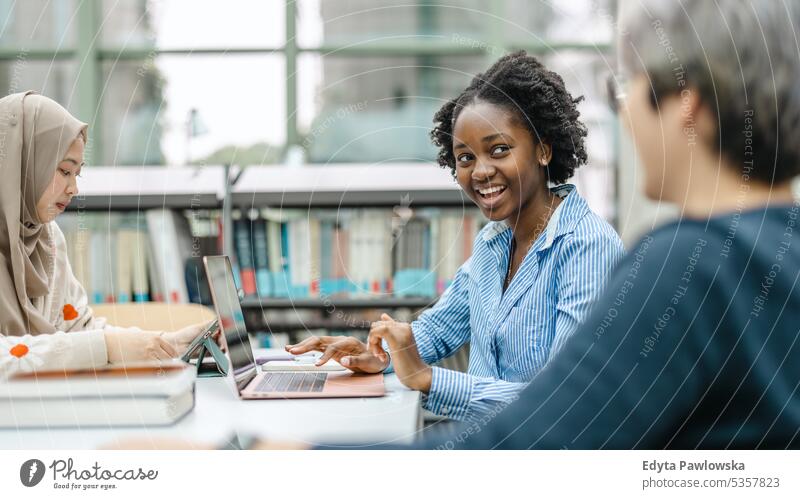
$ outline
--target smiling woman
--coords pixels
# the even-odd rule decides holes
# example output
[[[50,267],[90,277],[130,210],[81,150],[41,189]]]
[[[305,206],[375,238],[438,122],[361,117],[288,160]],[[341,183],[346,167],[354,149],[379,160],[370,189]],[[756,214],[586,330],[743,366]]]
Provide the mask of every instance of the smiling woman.
[[[426,393],[425,405],[430,411],[456,419],[480,420],[511,401],[559,350],[586,316],[607,275],[623,253],[621,242],[612,227],[591,211],[572,184],[550,188],[549,183],[564,184],[586,159],[583,141],[586,131],[572,98],[558,75],[546,69],[537,59],[521,51],[501,58],[486,73],[477,75],[461,95],[446,103],[434,117],[433,142],[439,149],[439,165],[450,168],[461,187],[491,221],[474,241],[472,256],[460,269],[438,303],[410,325],[398,322],[386,315],[372,326],[368,347],[353,339],[313,338],[289,349],[294,354],[317,348],[354,370],[373,372],[389,367],[389,358],[382,348],[389,347],[393,369],[407,386]],[[471,346],[468,374],[430,366],[451,355],[469,341]]]

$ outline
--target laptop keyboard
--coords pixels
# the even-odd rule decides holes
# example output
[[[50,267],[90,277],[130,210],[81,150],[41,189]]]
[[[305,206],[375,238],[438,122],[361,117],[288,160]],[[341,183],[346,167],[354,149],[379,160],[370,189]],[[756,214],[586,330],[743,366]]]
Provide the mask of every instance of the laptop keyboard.
[[[292,372],[282,372],[278,373],[264,373],[263,377],[256,389],[257,392],[321,392],[325,383],[328,373]]]

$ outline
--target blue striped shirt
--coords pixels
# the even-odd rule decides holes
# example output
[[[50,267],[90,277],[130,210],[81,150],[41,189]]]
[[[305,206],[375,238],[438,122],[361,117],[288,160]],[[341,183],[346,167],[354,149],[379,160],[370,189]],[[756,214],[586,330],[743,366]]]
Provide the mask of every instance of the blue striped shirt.
[[[612,227],[592,211],[574,187],[568,184],[553,189],[563,200],[553,213],[546,228],[532,245],[505,292],[502,287],[508,268],[512,230],[503,222],[491,222],[476,236],[472,256],[460,268],[451,284],[434,307],[424,312],[411,326],[422,359],[430,365],[451,355],[467,342],[471,343],[468,374],[433,366],[431,388],[423,403],[429,411],[456,419],[474,421],[483,418],[514,400],[517,394],[543,367],[587,316],[590,306],[601,290],[610,271],[623,255],[622,242]]]

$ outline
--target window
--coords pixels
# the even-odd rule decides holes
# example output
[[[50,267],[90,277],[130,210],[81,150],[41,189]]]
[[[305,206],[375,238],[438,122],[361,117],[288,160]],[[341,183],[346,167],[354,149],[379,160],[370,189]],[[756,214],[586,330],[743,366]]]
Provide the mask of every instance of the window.
[[[615,0],[577,0],[569,3],[540,0],[466,0],[454,5],[432,2],[399,2],[390,0],[232,0],[222,4],[213,0],[0,0],[0,10],[7,22],[0,34],[0,83],[6,93],[31,88],[52,96],[91,125],[89,160],[96,164],[130,164],[149,165],[231,161],[243,164],[279,162],[288,155],[315,163],[344,162],[433,161],[435,151],[427,139],[433,112],[502,54],[519,48],[535,52],[564,77],[570,90],[587,98],[580,108],[591,132],[588,142],[591,165],[579,175],[592,177],[583,189],[589,198],[604,199],[607,210],[593,202],[596,209],[610,217],[614,184],[616,121],[605,113],[598,85],[609,59]]]

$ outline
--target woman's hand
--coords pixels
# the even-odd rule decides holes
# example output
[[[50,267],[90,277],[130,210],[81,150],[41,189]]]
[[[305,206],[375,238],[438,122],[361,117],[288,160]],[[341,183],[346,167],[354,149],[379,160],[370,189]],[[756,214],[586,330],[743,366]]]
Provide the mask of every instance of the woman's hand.
[[[162,333],[162,338],[171,344],[177,353],[177,355],[182,355],[187,349],[193,340],[205,330],[208,325],[206,322],[185,327],[176,331]]]
[[[136,361],[157,360],[165,360],[173,358],[178,354],[174,346],[157,333],[151,332],[105,332],[105,338],[108,362],[114,364]]]
[[[109,363],[116,363],[149,360],[164,360],[177,357],[185,352],[191,342],[204,331],[208,324],[203,323],[189,326],[173,332],[153,332],[149,331],[133,332],[122,331],[116,332],[106,332],[105,337]],[[219,343],[221,342],[221,334],[219,330],[211,336]]]
[[[320,366],[332,358],[352,371],[360,373],[380,373],[389,366],[389,358],[381,359],[372,354],[364,343],[353,337],[335,336],[313,336],[295,345],[287,345],[285,350],[294,355],[298,355],[312,351],[319,351],[323,353],[315,365]]]
[[[394,369],[402,383],[412,389],[421,391],[425,393],[429,392],[431,384],[432,372],[431,367],[421,359],[415,341],[410,324],[395,321],[387,314],[382,314],[381,320],[372,324],[368,340],[369,351],[376,357],[388,363],[388,356],[382,346],[382,339],[387,342],[391,352]]]

